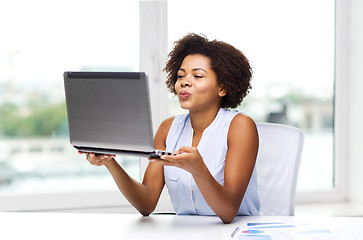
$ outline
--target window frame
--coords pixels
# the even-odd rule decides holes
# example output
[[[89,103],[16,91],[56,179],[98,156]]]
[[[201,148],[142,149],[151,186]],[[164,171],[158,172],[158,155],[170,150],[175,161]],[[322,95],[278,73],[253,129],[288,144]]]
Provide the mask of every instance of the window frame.
[[[335,55],[334,64],[335,62],[334,77],[334,124],[333,167],[334,171],[333,176],[333,189],[323,191],[297,192],[296,197],[296,203],[310,203],[333,202],[342,202],[347,200],[347,190],[348,184],[347,180],[348,172],[347,164],[345,163],[349,158],[348,150],[349,138],[348,131],[347,131],[349,111],[349,59],[349,38],[350,34],[349,29],[350,4],[343,0],[335,0]]]

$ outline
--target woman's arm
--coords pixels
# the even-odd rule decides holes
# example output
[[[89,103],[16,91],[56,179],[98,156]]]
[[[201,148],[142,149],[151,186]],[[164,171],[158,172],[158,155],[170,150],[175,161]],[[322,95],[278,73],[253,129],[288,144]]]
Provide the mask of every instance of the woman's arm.
[[[257,155],[258,147],[258,134],[255,124],[252,119],[239,113],[232,121],[230,127],[227,140],[228,144],[228,149],[226,157],[224,177],[224,186],[217,183],[206,168],[202,173],[195,177],[195,180],[204,197],[209,205],[222,220],[223,222],[228,223],[232,221],[236,216],[248,185],[253,171]]]
[[[164,177],[163,166],[154,162],[149,163],[145,172],[143,182],[141,183],[130,177],[111,155],[103,155],[97,156],[94,154],[87,154],[87,160],[89,160],[91,164],[99,166],[105,165],[111,174],[119,189],[128,201],[144,216],[148,215],[154,211],[164,185]],[[161,150],[165,150],[165,142],[172,120],[173,119],[166,119],[160,126],[155,136],[154,141],[155,148]]]
[[[252,119],[239,113],[232,121],[229,129],[227,141],[228,147],[226,158],[224,176],[224,186],[220,185],[213,177],[204,163],[197,149],[193,147],[182,147],[180,150],[181,154],[174,156],[164,156],[162,161],[164,165],[171,165],[180,167],[190,172],[193,176],[196,183],[204,198],[213,211],[217,214],[224,223],[230,223],[236,216],[248,185],[253,171],[257,155],[258,147],[258,135],[256,126]]]

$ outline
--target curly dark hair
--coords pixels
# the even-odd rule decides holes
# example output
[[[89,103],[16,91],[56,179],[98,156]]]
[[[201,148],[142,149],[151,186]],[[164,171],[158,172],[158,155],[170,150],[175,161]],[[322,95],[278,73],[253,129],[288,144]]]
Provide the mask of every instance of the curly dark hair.
[[[199,54],[209,58],[211,62],[211,67],[216,74],[219,85],[228,93],[221,99],[221,108],[234,108],[241,104],[245,96],[249,93],[249,89],[251,89],[250,81],[252,77],[252,70],[248,60],[242,52],[231,45],[224,42],[215,40],[209,41],[205,36],[191,33],[181,39],[175,42],[173,50],[168,54],[168,60],[164,69],[163,69],[167,74],[166,84],[170,92],[176,94],[175,88],[175,84],[177,80],[177,73],[185,57],[191,55]]]

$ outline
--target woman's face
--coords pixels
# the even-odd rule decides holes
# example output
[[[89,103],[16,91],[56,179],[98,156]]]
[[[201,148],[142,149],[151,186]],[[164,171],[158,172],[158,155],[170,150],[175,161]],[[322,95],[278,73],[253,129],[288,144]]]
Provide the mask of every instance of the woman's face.
[[[177,80],[175,84],[175,88],[181,107],[190,111],[199,111],[214,107],[219,109],[220,105],[221,97],[225,95],[225,93],[218,84],[217,77],[214,71],[212,70],[209,58],[202,55],[197,54],[195,55],[189,55],[185,57],[177,74]]]

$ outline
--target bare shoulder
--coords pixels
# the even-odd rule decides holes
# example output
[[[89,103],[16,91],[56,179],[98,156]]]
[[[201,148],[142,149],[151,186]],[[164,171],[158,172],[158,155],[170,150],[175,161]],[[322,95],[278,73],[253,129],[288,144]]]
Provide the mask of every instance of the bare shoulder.
[[[256,125],[253,119],[250,117],[241,113],[238,113],[233,119],[231,123],[230,127],[235,128],[242,128],[247,130],[248,129],[252,130],[256,130]]]
[[[250,117],[241,113],[238,113],[233,119],[230,125],[229,131],[228,134],[228,139],[232,138],[233,139],[238,138],[236,139],[241,139],[241,137],[254,138],[258,138],[257,128],[255,123],[253,119]]]
[[[158,131],[160,130],[160,131],[168,133],[172,123],[175,117],[175,116],[168,118],[163,121],[160,125]]]
[[[160,150],[165,149],[165,142],[169,131],[173,121],[175,117],[171,117],[166,119],[160,124],[160,125],[155,135],[154,142],[155,148],[160,149]]]

